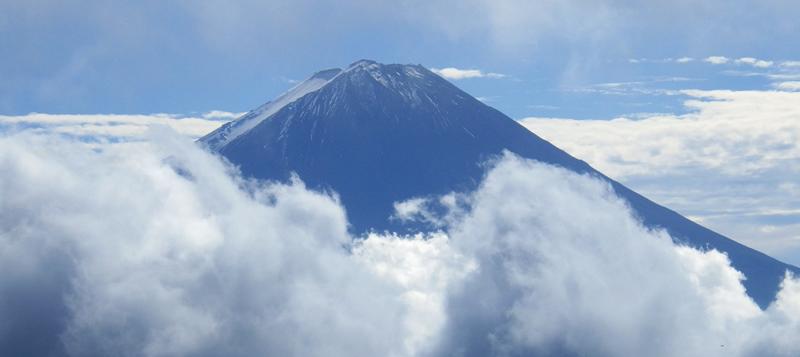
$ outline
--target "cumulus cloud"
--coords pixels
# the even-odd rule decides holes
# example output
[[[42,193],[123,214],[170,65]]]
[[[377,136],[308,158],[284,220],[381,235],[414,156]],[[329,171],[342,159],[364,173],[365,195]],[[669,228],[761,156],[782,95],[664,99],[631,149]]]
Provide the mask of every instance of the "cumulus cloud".
[[[458,80],[462,79],[475,78],[505,78],[506,75],[498,73],[486,72],[476,69],[460,69],[452,67],[441,68],[441,69],[434,68],[430,69],[435,73],[447,79]]]
[[[135,115],[113,114],[54,114],[32,113],[26,115],[14,116],[0,115],[0,129],[11,130],[29,129],[33,127],[40,131],[50,132],[82,137],[104,138],[120,138],[127,139],[141,137],[147,132],[148,128],[154,125],[165,125],[184,135],[197,138],[212,131],[228,121],[240,116],[242,114],[220,111],[211,111],[198,117],[168,114]]]
[[[684,115],[662,114],[639,119],[583,120],[529,118],[521,121],[530,130],[647,196],[729,236],[794,263],[800,262],[800,215],[796,214],[800,203],[796,198],[797,186],[793,178],[800,176],[800,105],[800,93],[783,91],[683,91],[691,98],[685,104],[690,112]]]
[[[452,232],[451,243],[476,260],[478,269],[448,295],[448,325],[437,352],[473,356],[502,355],[588,355],[607,356],[744,355],[749,348],[749,338],[760,333],[749,324],[757,325],[764,314],[744,294],[739,273],[729,267],[725,256],[714,251],[702,252],[683,247],[674,247],[664,232],[646,230],[633,218],[623,202],[613,194],[608,186],[591,177],[574,175],[563,170],[507,156],[489,174],[473,198],[473,208]],[[526,197],[519,201],[510,197]]]
[[[674,246],[664,232],[644,229],[603,181],[508,155],[496,161],[477,192],[433,199],[441,204],[465,209],[440,211],[447,224],[442,232],[408,237],[387,233],[355,238],[348,235],[346,217],[334,194],[309,191],[298,178],[284,184],[244,181],[230,168],[183,137],[155,128],[144,142],[106,145],[94,150],[61,137],[22,135],[0,138],[0,290],[0,350],[7,355],[210,355],[397,356],[514,354],[518,353],[620,355],[797,355],[799,282],[788,276],[776,302],[763,312],[745,294],[738,274],[721,253]]]
[[[729,58],[722,56],[709,56],[704,59],[704,61],[713,64],[724,64],[729,62],[730,60]]]
[[[249,183],[235,180],[220,161],[183,139],[162,135],[161,144],[139,143],[109,146],[99,151],[53,139],[4,138],[0,144],[1,189],[0,252],[3,327],[0,331],[0,345],[18,355],[45,355],[46,349],[62,349],[70,355],[380,355],[403,350],[403,306],[395,303],[395,290],[353,263],[343,248],[352,241],[346,232],[345,214],[333,197],[305,190],[302,184],[259,186],[243,190]],[[40,326],[54,326],[44,331]]]

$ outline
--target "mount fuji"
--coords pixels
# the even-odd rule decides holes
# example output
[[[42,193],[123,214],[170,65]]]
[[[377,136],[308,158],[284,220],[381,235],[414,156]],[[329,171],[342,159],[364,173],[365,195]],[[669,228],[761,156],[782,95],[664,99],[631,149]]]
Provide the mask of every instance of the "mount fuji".
[[[283,95],[226,124],[198,141],[238,167],[246,177],[269,180],[288,180],[294,172],[310,187],[336,191],[346,209],[352,232],[424,230],[425,226],[412,226],[391,218],[395,203],[413,198],[468,191],[476,188],[485,172],[485,162],[506,150],[523,157],[558,166],[578,173],[592,175],[608,182],[616,193],[625,200],[646,226],[665,229],[677,242],[704,249],[712,248],[726,253],[734,266],[746,276],[744,284],[748,294],[764,309],[774,299],[786,270],[800,274],[800,269],[781,262],[703,227],[680,215],[645,198],[535,135],[512,119],[479,101],[421,65],[380,64],[370,60],[361,60],[344,69],[329,69],[318,72]]]

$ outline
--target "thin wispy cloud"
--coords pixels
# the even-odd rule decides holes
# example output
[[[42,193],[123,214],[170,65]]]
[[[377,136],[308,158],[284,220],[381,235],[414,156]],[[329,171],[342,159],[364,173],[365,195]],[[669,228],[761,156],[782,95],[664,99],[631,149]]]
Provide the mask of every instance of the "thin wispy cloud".
[[[751,57],[743,57],[735,60],[734,63],[739,64],[744,64],[759,68],[768,68],[772,66],[774,62],[772,61],[763,60]]]
[[[659,88],[655,85],[662,83],[683,82],[695,81],[700,80],[695,78],[681,77],[661,77],[647,78],[642,80],[622,82],[614,82],[598,83],[590,85],[564,89],[567,91],[583,93],[593,93],[607,95],[624,95],[628,96],[643,95],[654,96],[675,95],[680,93],[676,90]]]
[[[759,68],[768,68],[773,66],[777,62],[770,60],[760,59],[753,57],[742,57],[734,59],[723,56],[710,56],[702,59],[702,61],[711,64],[718,65],[727,64],[748,65]],[[692,57],[681,57],[677,58],[667,58],[657,59],[639,58],[629,59],[628,62],[633,63],[663,63],[661,64],[673,63],[684,64],[694,62],[696,59]],[[787,67],[800,67],[800,61],[784,61],[779,64],[780,66]]]
[[[785,81],[787,82],[782,82],[774,83],[773,85],[776,89],[788,91],[800,91],[800,81]]]
[[[629,63],[637,64],[650,63],[660,64],[675,63],[681,63],[681,64],[693,62],[695,59],[691,57],[683,57],[675,58],[669,57],[671,58],[655,58],[657,59],[649,58],[634,58],[628,59]]]
[[[473,78],[495,78],[493,79],[506,78],[507,75],[498,73],[490,72],[485,72],[481,70],[477,69],[461,69],[453,67],[446,67],[444,68],[431,68],[431,71],[445,78],[453,80],[457,80]]]

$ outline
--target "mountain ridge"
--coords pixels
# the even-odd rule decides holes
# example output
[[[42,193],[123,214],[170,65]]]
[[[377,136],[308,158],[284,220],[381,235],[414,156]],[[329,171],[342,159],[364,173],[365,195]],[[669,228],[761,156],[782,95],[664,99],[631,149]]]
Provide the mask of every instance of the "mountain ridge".
[[[390,221],[393,203],[414,197],[444,194],[453,191],[469,191],[477,186],[484,172],[481,163],[505,149],[523,157],[563,167],[574,172],[594,175],[608,182],[619,196],[626,200],[645,225],[652,228],[665,228],[676,241],[704,249],[711,247],[727,253],[735,267],[748,276],[744,283],[750,295],[763,309],[774,297],[786,269],[800,274],[800,269],[783,263],[699,225],[674,212],[647,199],[537,136],[512,119],[466,93],[421,65],[383,64],[368,60],[359,60],[344,69],[330,69],[318,72],[283,95],[202,138],[200,142],[238,166],[245,176],[271,180],[286,180],[294,171],[312,188],[332,189],[339,194],[355,233],[377,230],[425,229]]]

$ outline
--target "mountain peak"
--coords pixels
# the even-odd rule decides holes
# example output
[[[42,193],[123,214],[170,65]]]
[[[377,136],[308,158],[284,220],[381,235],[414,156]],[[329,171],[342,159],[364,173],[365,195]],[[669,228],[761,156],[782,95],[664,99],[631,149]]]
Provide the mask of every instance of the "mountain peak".
[[[628,202],[647,227],[665,229],[679,242],[706,249],[710,247],[725,252],[735,267],[748,277],[744,282],[749,294],[763,307],[773,299],[786,269],[800,273],[797,268],[785,265],[709,230],[641,196],[535,135],[504,114],[484,104],[421,65],[382,64],[369,60],[358,60],[343,70],[337,68],[320,71],[280,96],[200,139],[208,147],[239,167],[244,176],[270,180],[286,180],[295,172],[309,187],[334,190],[346,209],[352,230],[358,233],[389,229],[395,231],[431,229],[422,225],[410,226],[392,219],[394,203],[417,197],[429,197],[474,189],[482,179],[486,167],[482,163],[505,151],[607,181],[617,194]]]
[[[451,86],[450,90],[459,90],[420,65],[382,64],[372,60],[364,59],[351,63],[346,69],[332,68],[318,71],[304,81],[299,83],[277,98],[262,105],[231,122],[227,123],[201,140],[206,145],[213,150],[217,150],[249,131],[285,107],[310,94],[320,91],[333,82],[337,82],[333,91],[346,91],[348,87],[360,87],[361,92],[374,92],[379,87],[383,87],[412,105],[417,106],[423,103],[423,98],[427,98],[427,103],[432,104],[431,95],[422,92],[437,92],[430,90],[434,87]],[[332,98],[331,104],[341,98],[341,94],[329,94]],[[466,98],[466,95],[458,95],[457,98]]]
[[[383,64],[370,60],[362,59],[351,64],[343,73],[367,73],[374,78],[383,84],[387,84],[389,76],[396,79],[400,77],[408,76],[416,78],[435,76],[435,74],[423,66],[419,65],[405,64]]]

